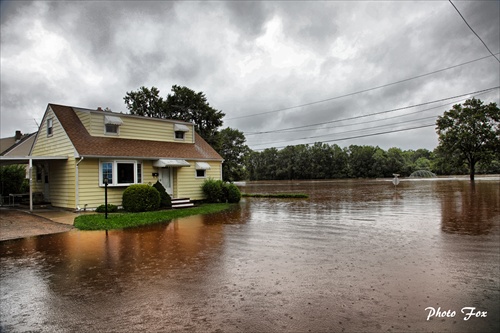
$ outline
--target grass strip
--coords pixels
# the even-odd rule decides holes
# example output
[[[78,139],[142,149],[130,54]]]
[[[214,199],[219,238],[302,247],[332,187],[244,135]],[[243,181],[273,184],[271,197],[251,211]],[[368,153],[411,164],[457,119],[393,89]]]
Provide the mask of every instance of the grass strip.
[[[77,228],[81,230],[104,230],[121,229],[141,226],[168,221],[174,219],[195,215],[216,213],[230,208],[234,206],[233,204],[222,203],[220,204],[204,204],[197,207],[189,208],[168,210],[134,213],[116,213],[108,214],[108,219],[105,219],[105,214],[95,214],[81,215],[75,218],[74,225]]]
[[[306,194],[300,193],[270,193],[266,194],[256,193],[242,193],[242,196],[245,197],[267,198],[306,198],[310,197]]]

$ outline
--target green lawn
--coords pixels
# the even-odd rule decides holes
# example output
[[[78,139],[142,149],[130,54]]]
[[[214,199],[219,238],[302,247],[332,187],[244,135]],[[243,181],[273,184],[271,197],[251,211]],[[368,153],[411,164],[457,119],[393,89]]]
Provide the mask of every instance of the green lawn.
[[[107,230],[128,228],[163,222],[178,218],[194,215],[207,214],[219,212],[235,206],[232,204],[220,203],[222,204],[205,204],[197,207],[180,209],[135,213],[116,213],[108,214],[108,218],[106,220],[104,214],[95,214],[81,215],[75,218],[74,225],[77,228],[81,230]]]

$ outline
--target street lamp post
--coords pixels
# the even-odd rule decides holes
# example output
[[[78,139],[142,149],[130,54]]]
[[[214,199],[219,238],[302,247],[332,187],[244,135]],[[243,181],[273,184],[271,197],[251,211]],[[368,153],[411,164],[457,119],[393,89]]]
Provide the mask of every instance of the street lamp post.
[[[107,196],[108,180],[107,178],[104,179],[105,191],[105,219],[109,218],[108,217],[108,211]]]

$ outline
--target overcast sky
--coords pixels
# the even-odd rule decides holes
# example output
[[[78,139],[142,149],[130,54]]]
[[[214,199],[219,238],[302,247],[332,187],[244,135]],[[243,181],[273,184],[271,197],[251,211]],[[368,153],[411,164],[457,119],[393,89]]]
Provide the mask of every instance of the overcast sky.
[[[434,124],[436,116],[471,97],[470,93],[500,86],[500,65],[469,28],[448,1],[329,1],[189,2],[137,1],[1,1],[1,137],[13,136],[15,131],[35,132],[48,103],[52,103],[91,108],[108,107],[117,112],[127,112],[123,99],[126,93],[142,86],[158,88],[165,98],[174,84],[205,93],[211,106],[225,113],[224,126],[244,131],[249,146],[253,149],[319,142],[335,143],[343,147],[353,144],[377,145],[385,149],[395,146],[405,149],[436,148],[437,140],[434,126],[373,136],[366,135]],[[500,53],[500,1],[453,1],[460,12],[493,53]],[[500,103],[499,88],[477,96],[484,101]],[[357,139],[339,140],[364,135]],[[418,107],[407,107],[431,102]]]

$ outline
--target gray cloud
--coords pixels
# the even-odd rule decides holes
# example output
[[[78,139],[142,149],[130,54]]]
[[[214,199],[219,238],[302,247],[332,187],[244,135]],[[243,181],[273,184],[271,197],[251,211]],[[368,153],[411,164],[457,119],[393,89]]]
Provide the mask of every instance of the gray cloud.
[[[205,93],[212,106],[226,113],[225,125],[247,132],[266,131],[346,118],[434,100],[499,85],[498,62],[491,58],[443,72],[380,89],[309,106],[247,118],[236,118],[331,98],[420,75],[488,55],[481,43],[470,31],[449,3],[400,2],[273,2],[269,1],[215,2],[111,1],[101,2],[2,2],[1,43],[1,137],[10,136],[17,129],[27,132],[35,130],[33,117],[39,121],[48,102],[88,107],[109,107],[115,111],[126,111],[122,100],[125,93],[143,86],[157,86],[165,97],[175,83]],[[299,131],[247,137],[249,143],[257,148],[282,145],[281,140],[295,144],[345,137],[338,132],[363,133],[369,126],[378,126],[371,131],[381,131],[397,121],[389,119],[355,126],[353,121]],[[499,51],[499,2],[456,2],[464,17],[495,53]],[[338,142],[342,146],[353,144],[371,144],[387,148],[397,145],[405,149],[434,148],[438,138],[432,128]],[[424,111],[423,115],[438,115],[451,106],[451,102],[440,109]],[[499,103],[499,90],[480,97]],[[384,115],[365,119],[379,120]],[[296,140],[322,135],[318,138]]]

